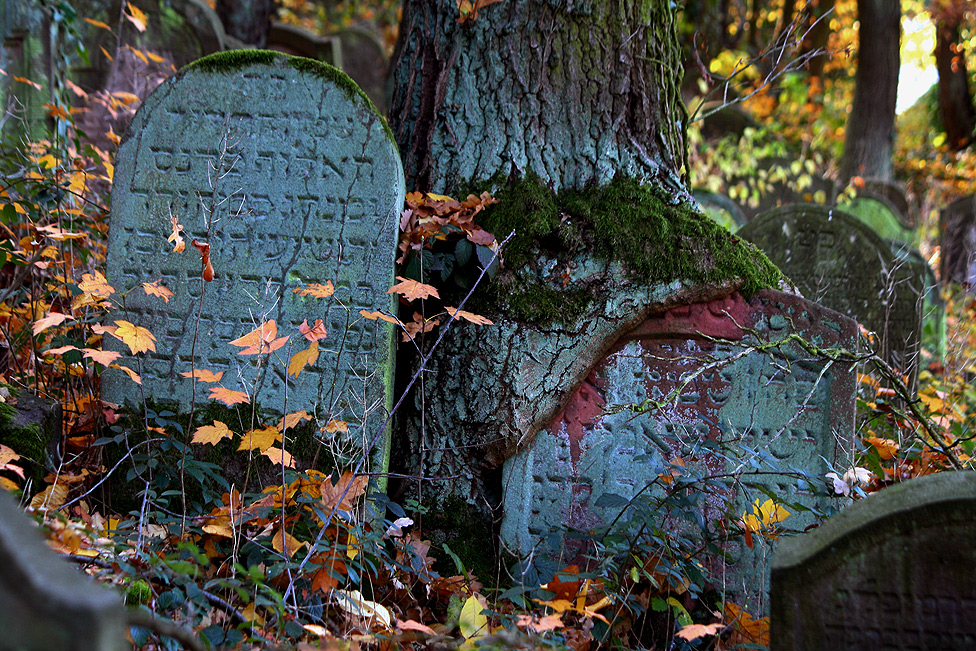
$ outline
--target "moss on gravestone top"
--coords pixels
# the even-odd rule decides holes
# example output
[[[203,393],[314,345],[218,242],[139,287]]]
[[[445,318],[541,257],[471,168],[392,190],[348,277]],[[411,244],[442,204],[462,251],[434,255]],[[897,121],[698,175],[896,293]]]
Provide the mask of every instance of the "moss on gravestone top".
[[[381,120],[386,134],[391,142],[395,142],[391,129],[367,94],[343,71],[329,64],[309,58],[293,56],[271,50],[241,49],[214,53],[196,60],[181,69],[181,73],[193,70],[208,72],[233,72],[252,65],[286,65],[305,73],[317,76],[332,82],[346,93],[347,97],[354,101],[358,98],[365,102],[369,107]]]
[[[499,203],[489,208],[480,219],[481,225],[501,240],[514,232],[503,252],[505,266],[512,274],[524,269],[542,254],[566,258],[582,253],[605,261],[622,263],[629,281],[643,285],[666,284],[678,281],[707,284],[737,279],[743,282],[739,290],[747,299],[762,288],[779,288],[786,277],[756,246],[742,240],[688,204],[674,205],[659,195],[659,191],[632,178],[619,176],[605,186],[553,193],[535,176],[516,179],[497,193]],[[544,282],[525,282],[524,274],[519,281],[500,289],[498,283],[486,293],[491,295],[481,302],[482,309],[494,309],[519,320],[542,325],[573,320],[586,312],[594,297],[590,291],[573,283],[560,287]]]

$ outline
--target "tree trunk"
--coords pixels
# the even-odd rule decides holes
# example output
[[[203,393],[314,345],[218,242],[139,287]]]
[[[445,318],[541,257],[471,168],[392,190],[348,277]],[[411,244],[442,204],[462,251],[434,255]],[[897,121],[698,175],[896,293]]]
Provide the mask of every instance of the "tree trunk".
[[[965,11],[964,2],[960,1],[944,0],[935,4],[934,16],[936,24],[936,39],[935,56],[939,78],[938,85],[939,109],[942,122],[945,129],[949,146],[956,151],[963,149],[972,141],[976,124],[976,117],[966,64],[964,48],[960,41],[960,27]]]
[[[619,172],[680,193],[684,149],[685,111],[679,95],[682,56],[677,42],[675,6],[659,0],[506,0],[485,6],[462,23],[456,0],[406,0],[392,71],[394,88],[389,117],[404,160],[407,188],[449,193],[470,180],[536,174],[556,189],[608,182]]]
[[[853,105],[846,129],[845,148],[841,174],[843,183],[856,176],[893,180],[892,158],[895,136],[895,111],[900,61],[900,0],[858,0],[859,32],[859,46]]]
[[[222,23],[227,34],[241,41],[245,44],[259,48],[265,47],[271,24],[271,19],[274,9],[274,0],[216,0],[216,11]]]

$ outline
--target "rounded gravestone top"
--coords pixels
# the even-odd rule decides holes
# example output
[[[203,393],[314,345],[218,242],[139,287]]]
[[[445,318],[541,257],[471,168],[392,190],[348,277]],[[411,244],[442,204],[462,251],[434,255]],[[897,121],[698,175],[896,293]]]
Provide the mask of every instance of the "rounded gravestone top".
[[[363,407],[342,401],[343,390],[358,382],[361,400],[366,376],[387,384],[392,372],[393,329],[359,318],[359,310],[391,309],[395,304],[386,292],[390,286],[404,191],[402,165],[387,126],[363,92],[341,72],[323,63],[266,51],[223,52],[196,61],[157,88],[141,105],[120,147],[115,173],[108,257],[108,279],[121,292],[159,279],[175,294],[167,303],[135,290],[127,298],[128,320],[150,329],[157,338],[157,349],[143,360],[143,386],[151,397],[189,404],[192,387],[182,374],[194,367],[224,372],[223,386],[259,396],[263,405],[282,412],[286,397],[289,410],[322,408],[333,418],[361,420]],[[288,347],[259,367],[228,343],[274,318],[278,337],[293,336]],[[321,317],[329,335],[321,347],[335,350],[296,378],[284,373],[289,355],[309,346],[297,329],[304,319],[312,323]],[[115,402],[142,397],[138,387],[119,374],[109,372],[103,381],[106,398]],[[189,245],[193,238],[209,243],[215,277],[211,283],[201,280],[201,255]],[[295,292],[310,283],[334,283],[335,295],[318,300]],[[168,240],[175,218],[185,228],[186,252],[176,254]],[[387,397],[389,386],[376,389]]]

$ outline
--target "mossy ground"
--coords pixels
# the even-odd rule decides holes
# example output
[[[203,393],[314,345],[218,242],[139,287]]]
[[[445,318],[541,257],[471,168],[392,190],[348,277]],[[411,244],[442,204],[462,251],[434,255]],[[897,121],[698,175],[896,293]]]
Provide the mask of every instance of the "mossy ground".
[[[741,291],[747,298],[762,288],[778,288],[783,275],[755,245],[748,244],[687,204],[672,204],[656,190],[631,178],[619,177],[606,186],[552,193],[539,179],[531,176],[510,181],[496,195],[500,202],[490,207],[479,221],[483,227],[501,240],[514,232],[503,252],[506,270],[487,290],[477,306],[480,310],[538,325],[569,323],[582,316],[597,297],[594,288],[575,282],[552,283],[540,280],[538,271],[528,271],[538,259],[556,259],[563,268],[579,255],[590,255],[609,262],[621,262],[630,282],[647,285],[668,284],[676,280],[704,284],[741,279]]]

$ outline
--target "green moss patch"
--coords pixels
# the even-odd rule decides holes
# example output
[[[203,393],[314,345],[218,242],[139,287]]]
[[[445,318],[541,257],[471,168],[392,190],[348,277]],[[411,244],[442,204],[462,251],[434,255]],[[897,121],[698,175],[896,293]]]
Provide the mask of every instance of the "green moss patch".
[[[487,210],[478,222],[502,241],[514,231],[503,252],[506,267],[478,301],[478,309],[536,325],[570,323],[586,313],[601,287],[581,281],[569,282],[560,270],[583,256],[623,264],[628,281],[644,285],[668,284],[678,280],[691,283],[716,284],[733,278],[744,281],[740,291],[748,298],[761,288],[777,288],[784,276],[756,246],[742,240],[687,204],[672,204],[655,189],[630,178],[618,177],[606,186],[552,193],[536,176],[514,180],[496,194],[500,202]],[[550,269],[536,268],[543,259]]]

